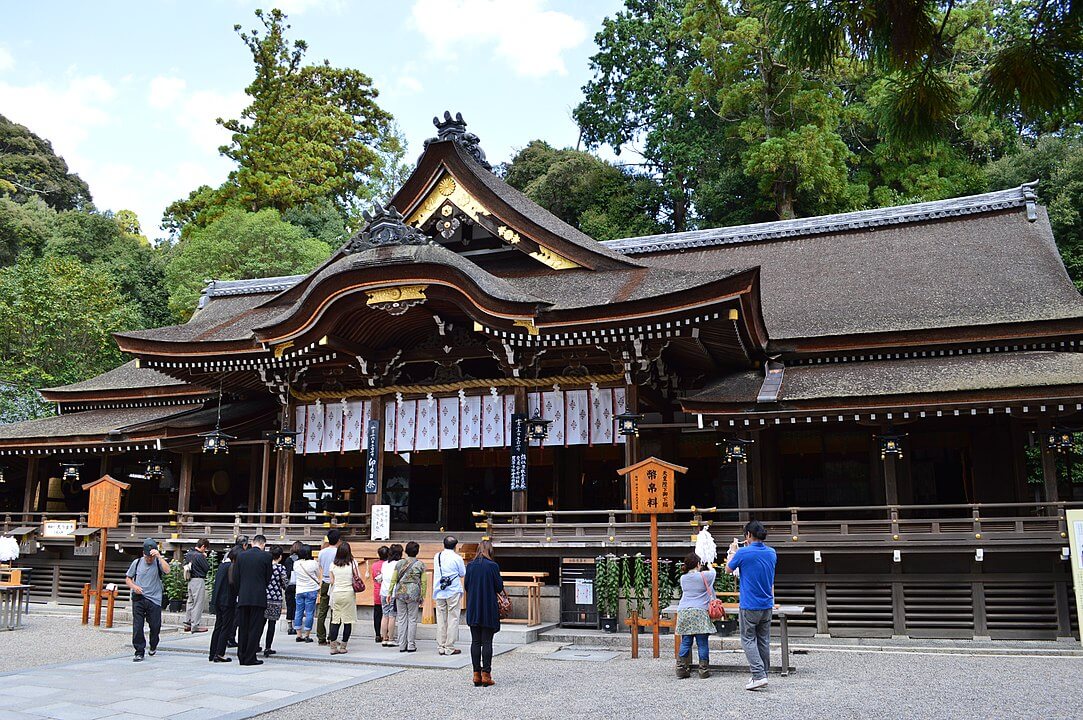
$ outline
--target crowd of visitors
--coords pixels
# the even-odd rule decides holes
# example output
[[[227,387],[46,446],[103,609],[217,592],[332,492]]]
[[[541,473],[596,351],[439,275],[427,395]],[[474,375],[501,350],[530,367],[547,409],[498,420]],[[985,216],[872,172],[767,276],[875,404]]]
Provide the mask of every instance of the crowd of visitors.
[[[429,574],[417,541],[380,547],[370,572],[366,572],[367,559],[359,563],[337,529],[330,529],[315,560],[310,546],[295,541],[287,555],[279,545],[267,549],[265,536],[239,537],[218,568],[210,600],[216,618],[209,645],[210,662],[231,662],[226,649],[236,646],[239,665],[260,665],[273,654],[274,631],[285,610],[295,642],[313,642],[311,634],[315,624],[318,644],[329,646],[331,655],[346,654],[357,618],[357,594],[366,591],[365,576],[372,578],[374,642],[407,653],[416,652],[417,629]],[[458,539],[448,535],[432,563],[438,655],[459,655],[462,651],[456,647],[464,591],[474,686],[491,687],[493,643],[507,599],[491,542],[483,539],[469,564],[457,553]],[[770,665],[769,644],[774,598],[775,550],[765,545],[766,529],[754,519],[745,525],[745,539],[731,542],[723,567],[727,573],[739,574],[739,635],[752,672],[746,690],[765,688]],[[710,567],[710,559],[691,551],[683,560],[675,633],[681,636],[676,672],[678,679],[691,677],[691,645],[696,644],[699,678],[709,678],[708,636],[715,631],[712,609],[716,571]],[[134,661],[157,654],[162,620],[163,580],[171,568],[153,539],[144,541],[142,557],[131,562],[125,578],[132,595]],[[183,630],[193,633],[207,632],[200,622],[206,605],[209,542],[201,538],[183,560],[189,590]],[[149,643],[143,631],[149,625]]]
[[[357,561],[338,529],[330,529],[315,559],[312,547],[297,541],[290,546],[288,555],[280,545],[268,548],[265,536],[239,537],[220,565],[209,593],[207,586],[210,543],[202,538],[184,557],[184,570],[189,584],[183,631],[194,633],[207,632],[201,621],[208,602],[216,617],[207,652],[210,662],[232,662],[227,649],[236,648],[239,665],[259,665],[277,652],[272,648],[276,626],[285,611],[290,633],[297,642],[310,642],[314,625],[319,645],[329,646],[330,655],[346,654],[357,618],[357,593],[366,592],[365,576],[372,578],[374,642],[407,653],[417,652],[416,638],[422,607],[428,588],[428,569],[417,541],[380,547],[370,571],[366,572],[367,560]],[[431,590],[436,612],[438,655],[457,655],[463,652],[456,647],[463,597],[466,590],[466,618],[471,630],[471,655],[474,686],[493,686],[491,670],[493,636],[500,630],[500,601],[504,586],[489,541],[483,541],[469,565],[457,551],[458,539],[448,535],[432,562],[434,582]],[[125,578],[133,596],[133,644],[136,662],[156,653],[160,635],[163,578],[171,571],[155,540],[147,539],[142,557],[132,562]],[[143,626],[150,627],[149,651]]]

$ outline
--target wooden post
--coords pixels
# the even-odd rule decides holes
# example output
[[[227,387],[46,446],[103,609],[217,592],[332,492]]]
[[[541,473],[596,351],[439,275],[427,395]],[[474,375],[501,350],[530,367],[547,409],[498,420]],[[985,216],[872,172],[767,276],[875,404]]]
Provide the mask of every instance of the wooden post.
[[[247,503],[247,509],[249,514],[258,513],[258,496],[262,471],[261,465],[262,459],[262,452],[260,452],[260,446],[248,446],[250,454]]]
[[[368,453],[377,452],[376,475],[376,492],[366,494],[366,510],[369,514],[371,530],[371,514],[373,505],[382,504],[384,485],[384,457],[383,446],[375,449],[369,448],[365,451]],[[372,399],[371,406],[370,418],[378,420],[381,424],[380,443],[383,444],[386,440],[385,435],[388,429],[384,424],[385,416],[385,400],[383,396],[377,396]],[[367,428],[363,428],[362,432],[367,432]]]
[[[885,504],[893,506],[898,504],[898,491],[896,475],[896,458],[892,455],[887,455],[882,461],[884,473],[885,493]]]
[[[260,491],[257,510],[255,511],[259,513],[259,520],[261,524],[267,521],[264,515],[267,511],[268,494],[271,459],[271,446],[270,442],[264,442],[262,449],[262,456],[260,482]]]
[[[653,609],[652,630],[652,641],[653,657],[657,659],[660,655],[660,630],[659,621],[660,617],[659,598],[659,561],[658,538],[658,526],[657,513],[653,511],[650,515],[650,530],[652,573],[652,605]]]
[[[190,502],[193,473],[194,454],[190,452],[181,452],[180,478],[178,494],[178,513],[180,522],[184,522],[183,516],[187,515],[190,510]]]
[[[97,627],[101,624],[102,595],[104,591],[104,582],[108,537],[108,528],[103,527],[100,530],[99,556],[96,576],[95,615],[94,625]]]
[[[528,415],[528,402],[526,389],[518,386],[514,391],[514,412]],[[512,512],[526,512],[528,503],[527,490],[512,491]],[[529,487],[529,466],[527,469],[527,487]],[[525,522],[525,518],[519,517],[518,522]],[[527,453],[529,457],[530,452],[528,443]]]
[[[83,600],[81,621],[82,625],[87,625],[89,621],[89,612],[91,592],[91,583],[84,583],[82,590],[82,596]]]
[[[1045,432],[1038,434],[1041,451],[1044,492],[1044,502],[1059,502],[1059,495],[1057,482],[1056,453],[1050,448],[1044,438]],[[1057,512],[1057,508],[1046,506],[1045,514],[1054,516]]]
[[[624,436],[625,467],[633,466],[639,459],[639,438],[634,435]],[[633,384],[627,384],[625,388],[625,412],[632,413],[638,413],[638,387]],[[630,478],[626,477],[623,490],[624,496],[624,508],[629,510],[631,501]]]
[[[637,613],[633,611],[630,614],[629,621],[631,626],[632,640],[631,656],[633,660],[638,658],[639,644],[639,618]]]
[[[27,459],[26,487],[23,504],[23,512],[24,514],[36,511],[35,499],[34,497],[36,492],[39,458],[35,456],[32,456]]]
[[[112,628],[114,617],[115,602],[117,595],[117,590],[112,590],[107,593],[107,603],[106,624],[105,626],[107,629]]]
[[[747,522],[749,518],[749,514],[746,510],[750,507],[750,495],[748,467],[746,462],[736,462],[737,486],[737,497],[738,507],[742,512],[739,513],[739,518],[741,522]]]
[[[275,510],[280,513],[289,513],[292,500],[293,472],[293,454],[285,452],[276,452],[276,491]]]

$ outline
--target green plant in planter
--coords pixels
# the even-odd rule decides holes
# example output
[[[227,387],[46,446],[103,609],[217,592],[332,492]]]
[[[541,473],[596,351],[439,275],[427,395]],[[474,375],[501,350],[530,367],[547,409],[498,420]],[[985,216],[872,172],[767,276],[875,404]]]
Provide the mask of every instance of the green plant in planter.
[[[165,592],[171,601],[182,601],[186,599],[187,595],[187,583],[184,578],[183,569],[183,561],[176,561],[170,564],[170,571],[164,578],[163,583]]]
[[[598,557],[596,563],[595,595],[599,616],[603,618],[616,618],[618,613],[620,570],[618,558],[612,555]]]
[[[633,599],[635,611],[639,617],[643,617],[644,611],[649,605],[650,569],[647,562],[641,553],[637,553],[634,558],[634,564],[632,581]]]
[[[659,578],[659,610],[664,610],[672,601],[675,593],[675,589],[673,569],[673,562],[667,559],[660,559],[658,572]]]
[[[209,568],[207,574],[205,582],[208,596],[209,597],[211,593],[218,568],[220,564],[219,554],[215,551],[210,551],[207,556]]]
[[[715,566],[716,572],[716,578],[714,584],[715,591],[721,593],[736,593],[737,589],[736,578],[732,574],[726,573],[723,563]]]
[[[623,555],[620,559],[620,597],[626,601],[626,605],[629,612],[634,610],[633,591],[633,574],[631,558],[627,555]]]

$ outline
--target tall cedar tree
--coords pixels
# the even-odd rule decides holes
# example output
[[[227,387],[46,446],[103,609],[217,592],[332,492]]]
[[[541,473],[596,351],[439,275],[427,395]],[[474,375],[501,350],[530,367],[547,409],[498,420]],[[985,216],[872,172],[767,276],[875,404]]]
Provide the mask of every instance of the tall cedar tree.
[[[16,202],[24,202],[32,197],[37,197],[53,208],[59,210],[75,209],[91,205],[91,196],[88,186],[78,175],[70,173],[63,158],[55,154],[49,141],[38,136],[27,128],[0,115],[0,194],[9,194]]]

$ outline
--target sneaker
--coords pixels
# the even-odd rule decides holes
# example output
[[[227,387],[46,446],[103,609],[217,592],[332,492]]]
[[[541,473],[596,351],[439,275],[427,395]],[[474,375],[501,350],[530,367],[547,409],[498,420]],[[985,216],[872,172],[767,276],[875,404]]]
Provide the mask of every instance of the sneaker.
[[[140,662],[144,661],[144,656],[141,654],[135,654],[133,658],[133,662]]]
[[[190,632],[192,631],[192,627],[190,624],[186,623],[183,626],[182,631],[185,632]]]
[[[444,655],[451,656],[461,654],[461,650],[457,648],[453,648],[448,650],[445,650]]]
[[[305,637],[299,634],[295,637],[295,642],[305,642]]]
[[[767,678],[762,678],[760,679],[752,679],[746,684],[745,689],[750,691],[759,689],[767,686],[768,682]]]
[[[204,627],[193,627],[190,632],[193,633],[203,633],[208,632],[208,628]]]
[[[156,648],[152,648],[148,650],[148,654],[151,656],[155,656],[157,651]]]
[[[445,652],[443,648],[438,648],[438,655],[442,656],[445,655]]]

